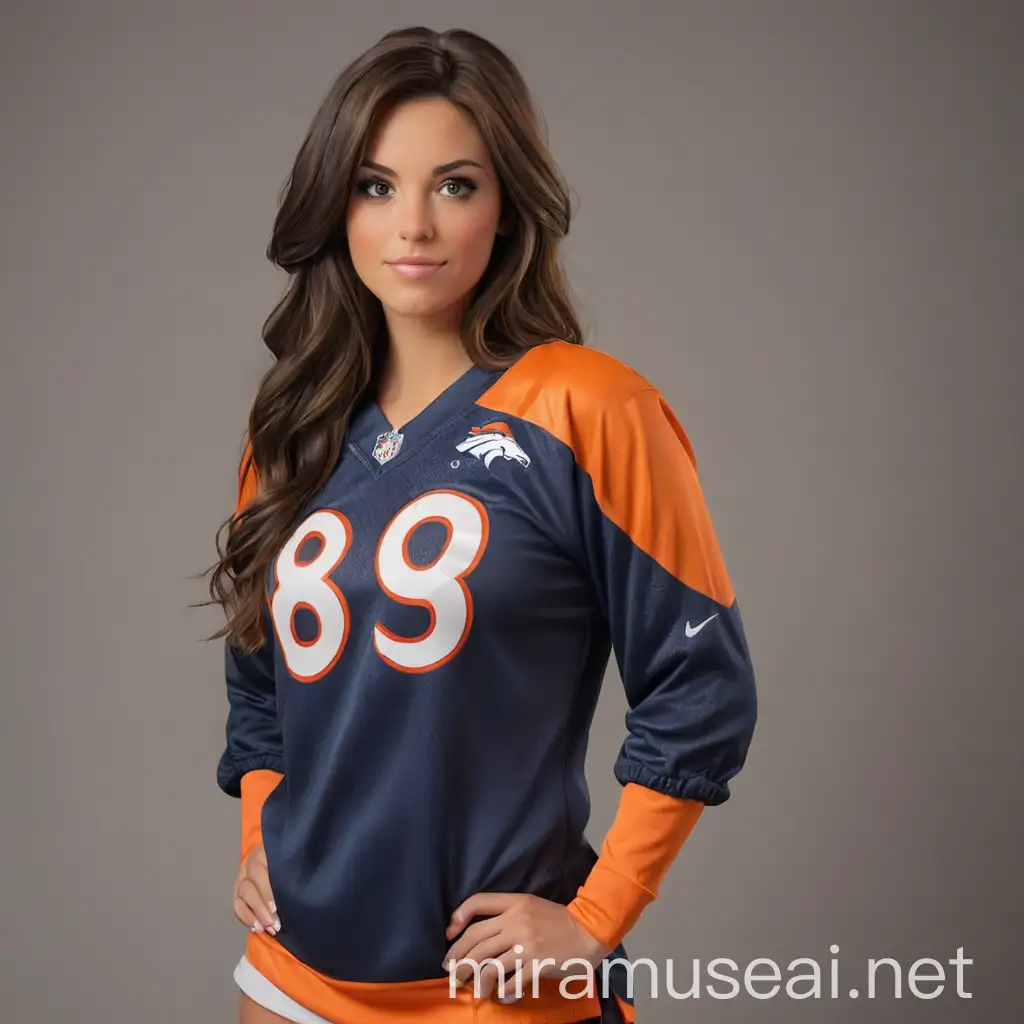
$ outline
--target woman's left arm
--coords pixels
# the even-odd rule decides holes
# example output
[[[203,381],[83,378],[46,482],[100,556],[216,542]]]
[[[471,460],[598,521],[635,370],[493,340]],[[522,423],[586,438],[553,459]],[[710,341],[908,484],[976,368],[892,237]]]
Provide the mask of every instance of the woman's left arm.
[[[588,392],[564,403],[537,390],[522,398],[524,407],[536,401],[541,410],[512,408],[511,412],[537,421],[573,452],[573,546],[582,559],[604,613],[628,701],[627,734],[613,769],[624,788],[619,808],[592,870],[567,907],[523,893],[476,893],[455,909],[446,934],[454,941],[443,963],[494,955],[509,969],[517,956],[558,964],[581,956],[595,963],[614,949],[657,894],[658,887],[705,806],[723,803],[729,796],[728,783],[743,767],[757,717],[754,675],[739,610],[702,493],[690,441],[659,392],[646,382],[615,372],[616,386],[599,399]],[[462,929],[476,915],[494,915],[489,919]]]
[[[728,783],[743,767],[758,715],[754,673],[739,610],[697,474],[696,461],[688,437],[658,390],[649,385],[611,404],[592,417],[577,454],[578,505],[586,561],[610,627],[613,646],[628,701],[627,735],[614,765],[614,774],[624,787],[616,817],[601,846],[599,859],[567,909],[584,929],[609,949],[617,945],[658,892],[658,887],[706,805],[719,805],[730,797]]]

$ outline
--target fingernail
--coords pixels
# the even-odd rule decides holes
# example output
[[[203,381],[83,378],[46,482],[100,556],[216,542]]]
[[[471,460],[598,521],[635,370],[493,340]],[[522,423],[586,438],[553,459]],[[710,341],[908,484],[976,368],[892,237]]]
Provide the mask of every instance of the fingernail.
[[[275,915],[274,921],[274,925],[275,931],[279,931],[281,928],[281,922],[279,916]]]
[[[252,932],[262,932],[263,928],[260,922],[257,920],[251,927]]]
[[[277,906],[275,901],[271,900],[268,905],[270,912],[276,914],[277,910]]]

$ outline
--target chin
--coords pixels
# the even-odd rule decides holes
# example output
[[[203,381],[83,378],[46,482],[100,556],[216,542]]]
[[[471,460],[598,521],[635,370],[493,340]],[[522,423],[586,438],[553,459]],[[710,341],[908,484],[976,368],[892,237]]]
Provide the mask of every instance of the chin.
[[[399,300],[382,300],[382,304],[386,311],[397,316],[413,316],[418,317],[429,316],[440,312],[447,307],[448,303],[432,302],[425,298],[419,301]]]
[[[378,295],[385,310],[394,315],[406,317],[420,317],[431,316],[441,313],[455,304],[458,300],[449,295],[433,295],[425,293],[419,296],[384,294]]]

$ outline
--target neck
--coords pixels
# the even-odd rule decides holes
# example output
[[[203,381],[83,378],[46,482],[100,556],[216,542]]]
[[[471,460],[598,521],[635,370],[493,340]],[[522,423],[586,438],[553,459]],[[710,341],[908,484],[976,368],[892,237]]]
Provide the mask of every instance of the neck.
[[[381,405],[402,406],[428,402],[472,366],[472,361],[465,351],[457,324],[430,322],[425,318],[408,319],[399,323],[388,321],[388,342],[378,386],[378,401]]]

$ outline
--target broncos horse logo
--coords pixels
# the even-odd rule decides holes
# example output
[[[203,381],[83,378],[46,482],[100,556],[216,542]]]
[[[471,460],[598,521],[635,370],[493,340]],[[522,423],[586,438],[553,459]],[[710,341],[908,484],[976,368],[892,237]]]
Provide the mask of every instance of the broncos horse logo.
[[[468,437],[456,446],[458,451],[472,454],[483,461],[488,469],[492,461],[500,456],[508,460],[515,460],[525,467],[530,465],[530,458],[516,442],[508,425],[503,422],[494,422],[471,428]]]

